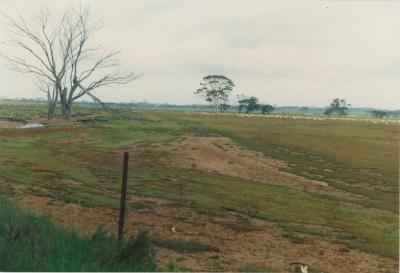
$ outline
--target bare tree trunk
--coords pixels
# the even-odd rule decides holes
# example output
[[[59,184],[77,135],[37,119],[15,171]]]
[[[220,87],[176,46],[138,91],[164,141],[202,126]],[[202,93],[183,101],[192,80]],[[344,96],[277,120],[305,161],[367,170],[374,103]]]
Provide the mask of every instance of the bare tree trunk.
[[[64,118],[64,119],[69,120],[71,116],[72,113],[71,109],[71,105],[66,103],[62,103],[61,107],[61,111]]]
[[[214,103],[214,110],[217,115],[218,113],[218,101],[215,100]]]
[[[60,100],[61,108],[61,112],[64,118],[64,119],[69,120],[71,116],[72,112],[71,110],[72,106],[72,102],[69,102],[68,98],[67,97],[67,91],[68,91],[66,87],[64,87],[60,93]]]
[[[47,114],[47,119],[49,120],[53,118],[54,116],[55,110],[57,105],[59,93],[56,86],[45,82],[40,80],[39,79],[36,83],[39,89],[45,93],[47,98],[48,103]]]
[[[50,88],[48,85],[47,89],[48,105],[48,112],[47,114],[48,120],[52,119],[54,116],[55,111],[58,99],[59,93],[56,86],[54,86],[52,91],[51,93]]]
[[[49,101],[48,104],[48,111],[47,116],[48,120],[52,119],[54,116],[56,106],[57,102],[58,101]]]

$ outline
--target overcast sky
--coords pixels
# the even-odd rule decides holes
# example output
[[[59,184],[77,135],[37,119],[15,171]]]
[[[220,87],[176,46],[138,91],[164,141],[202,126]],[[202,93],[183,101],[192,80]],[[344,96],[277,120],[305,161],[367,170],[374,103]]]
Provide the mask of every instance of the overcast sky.
[[[236,83],[235,94],[255,95],[263,102],[278,105],[293,105],[326,106],[334,97],[344,98],[355,107],[368,106],[391,109],[400,109],[400,1],[273,1],[249,0],[235,1],[231,0],[187,1],[166,0],[150,1],[109,0],[77,1],[39,1],[32,0],[18,1],[0,0],[0,10],[11,16],[17,16],[17,8],[29,23],[40,8],[47,7],[55,17],[68,7],[79,7],[80,3],[90,6],[93,15],[103,17],[103,29],[93,37],[93,41],[113,49],[120,49],[123,68],[143,76],[128,85],[108,87],[96,91],[99,97],[107,101],[142,101],[179,104],[190,103],[203,103],[202,99],[193,94],[203,77],[210,74],[222,74],[232,79]],[[45,97],[37,89],[29,76],[10,71],[0,66],[0,97]],[[4,40],[5,28],[2,19],[0,25],[0,38]],[[12,54],[18,51],[2,47],[1,51]]]

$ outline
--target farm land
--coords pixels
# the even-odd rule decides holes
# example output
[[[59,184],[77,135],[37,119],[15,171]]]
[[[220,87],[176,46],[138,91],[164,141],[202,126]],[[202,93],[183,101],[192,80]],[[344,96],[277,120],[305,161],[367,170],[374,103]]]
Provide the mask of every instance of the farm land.
[[[0,105],[0,116],[23,115],[30,122],[39,122],[46,125],[40,128],[20,129],[22,122],[0,121],[0,192],[7,200],[25,211],[40,215],[49,215],[56,226],[85,235],[93,234],[101,227],[114,236],[117,230],[119,200],[123,151],[130,152],[129,176],[127,198],[126,236],[138,234],[141,230],[147,230],[156,250],[156,262],[164,268],[180,271],[251,271],[292,272],[291,262],[309,264],[309,272],[398,272],[399,191],[399,122],[387,123],[361,119],[301,119],[229,115],[219,115],[181,111],[139,110],[130,109],[126,118],[117,118],[90,107],[76,108],[78,115],[69,121],[57,118],[48,122],[43,115],[44,105]]]

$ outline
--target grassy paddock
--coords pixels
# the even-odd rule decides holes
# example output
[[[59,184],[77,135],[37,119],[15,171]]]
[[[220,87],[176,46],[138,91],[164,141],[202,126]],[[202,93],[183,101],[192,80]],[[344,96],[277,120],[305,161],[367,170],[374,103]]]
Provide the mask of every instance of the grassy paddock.
[[[283,230],[326,236],[319,230],[325,226],[335,228],[338,232],[336,239],[353,247],[396,258],[398,254],[398,154],[399,124],[377,124],[358,121],[328,120],[305,120],[254,118],[242,118],[235,116],[220,116],[168,111],[148,111],[132,112],[133,118],[128,120],[116,120],[91,108],[77,108],[78,112],[86,114],[87,122],[71,122],[59,121],[52,123],[48,129],[0,129],[0,179],[27,186],[32,193],[87,206],[117,207],[119,201],[107,193],[118,193],[121,167],[120,151],[135,145],[145,145],[150,142],[167,142],[189,132],[204,136],[218,135],[228,137],[245,147],[288,162],[287,171],[311,178],[325,181],[334,187],[366,196],[365,200],[352,202],[304,192],[287,187],[256,183],[243,179],[195,170],[186,170],[167,167],[159,162],[159,158],[164,155],[149,151],[136,161],[130,171],[130,188],[137,194],[170,199],[203,212],[213,214],[222,214],[228,209],[253,217],[279,222]],[[32,117],[40,112],[39,107],[26,108],[26,113]],[[10,113],[13,107],[1,106],[0,115]],[[13,194],[12,189],[0,185],[0,191]],[[243,224],[239,223],[232,228],[244,230]]]
[[[210,174],[193,170],[183,170],[175,169],[174,176],[170,174],[174,171],[169,169],[169,177],[176,178],[172,180],[167,180],[163,169],[151,169],[153,178],[145,179],[133,183],[128,187],[134,187],[135,191],[144,195],[171,199],[204,212],[213,214],[218,213],[222,215],[228,209],[253,217],[276,222],[325,226],[340,229],[341,233],[353,236],[354,240],[348,240],[339,236],[340,241],[350,246],[378,253],[392,257],[397,257],[398,245],[398,224],[396,215],[389,211],[381,210],[367,210],[360,208],[351,208],[343,207],[339,201],[281,186],[275,186],[253,182],[222,175]],[[297,228],[296,232],[311,233],[317,234],[318,229],[304,228]],[[283,229],[288,229],[287,224]]]
[[[241,145],[250,149],[262,152],[272,157],[286,161],[289,167],[285,170],[313,179],[323,180],[338,188],[351,192],[367,196],[370,200],[361,204],[369,206],[386,209],[398,213],[398,185],[399,177],[398,168],[399,164],[398,145],[400,128],[398,124],[376,124],[359,121],[325,120],[321,121],[315,120],[272,119],[264,118],[242,118],[235,116],[219,116],[194,114],[186,115],[176,112],[169,115],[154,112],[153,116],[166,119],[177,120],[187,130],[192,131],[200,135],[220,135],[230,137]]]

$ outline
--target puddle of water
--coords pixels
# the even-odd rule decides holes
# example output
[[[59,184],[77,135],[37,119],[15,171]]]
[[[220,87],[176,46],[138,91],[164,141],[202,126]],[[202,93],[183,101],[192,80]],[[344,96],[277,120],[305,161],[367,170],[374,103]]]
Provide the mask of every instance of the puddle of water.
[[[45,125],[38,123],[30,123],[26,124],[22,126],[18,127],[24,129],[35,128],[42,127]]]

